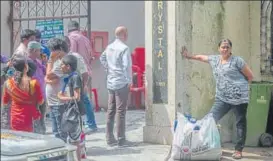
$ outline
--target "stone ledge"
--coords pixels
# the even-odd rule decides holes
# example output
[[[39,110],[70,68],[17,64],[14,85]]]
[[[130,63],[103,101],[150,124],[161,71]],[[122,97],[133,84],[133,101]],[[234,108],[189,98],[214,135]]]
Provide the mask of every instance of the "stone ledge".
[[[143,129],[143,141],[146,143],[160,144],[165,145],[170,145],[172,144],[173,134],[171,128],[171,126],[144,126]]]

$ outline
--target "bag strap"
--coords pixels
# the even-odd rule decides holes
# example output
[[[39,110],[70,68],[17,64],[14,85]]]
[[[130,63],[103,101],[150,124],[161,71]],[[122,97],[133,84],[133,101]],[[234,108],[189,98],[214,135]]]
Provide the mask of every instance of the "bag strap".
[[[69,83],[70,91],[70,95],[73,96],[74,96],[74,92],[73,87],[71,82]],[[77,73],[72,74],[75,75],[73,74],[77,75]],[[82,81],[81,78],[80,81]],[[83,83],[81,82],[80,82],[81,84]]]
[[[69,84],[69,89],[71,97],[72,96],[74,96],[74,92],[73,87],[71,81]],[[80,113],[80,110],[78,105],[76,99],[73,99],[74,102],[77,108],[79,113]],[[83,125],[82,121],[83,121],[80,115],[80,123],[81,131],[83,129]]]
[[[62,89],[62,92],[64,92],[66,87],[69,82],[70,78],[76,73],[74,72],[70,74],[69,75],[69,76],[65,78],[64,79],[65,84],[64,85]]]
[[[69,88],[70,96],[74,97],[72,96],[74,96],[74,92],[73,87],[71,81],[68,80],[75,74],[76,74],[78,73],[74,73],[74,72],[68,76],[68,79],[65,85],[65,88],[68,84]],[[78,109],[79,109],[76,99],[73,99],[74,102]]]
[[[74,90],[71,82],[69,84],[69,88],[70,96],[72,96],[73,98],[74,94]],[[73,99],[74,102],[78,109],[79,109],[76,99]]]
[[[33,102],[37,108],[37,104],[38,104],[36,99],[35,98],[35,89],[36,81],[38,80],[33,81],[35,80],[30,80],[29,83],[29,93]]]

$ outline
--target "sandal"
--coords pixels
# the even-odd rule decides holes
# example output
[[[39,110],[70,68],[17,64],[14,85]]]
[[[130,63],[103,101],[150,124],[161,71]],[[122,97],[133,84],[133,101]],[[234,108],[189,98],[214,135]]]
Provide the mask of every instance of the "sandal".
[[[234,160],[235,159],[242,159],[242,152],[239,151],[235,151],[232,156]]]

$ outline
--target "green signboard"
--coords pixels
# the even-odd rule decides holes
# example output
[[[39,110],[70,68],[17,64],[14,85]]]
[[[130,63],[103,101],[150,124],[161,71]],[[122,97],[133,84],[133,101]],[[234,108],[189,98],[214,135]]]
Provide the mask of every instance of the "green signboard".
[[[58,37],[60,36],[64,36],[64,33],[63,20],[59,19],[55,19],[53,20],[38,20],[36,23],[36,29],[38,29],[41,33],[41,43],[45,45],[50,38]]]

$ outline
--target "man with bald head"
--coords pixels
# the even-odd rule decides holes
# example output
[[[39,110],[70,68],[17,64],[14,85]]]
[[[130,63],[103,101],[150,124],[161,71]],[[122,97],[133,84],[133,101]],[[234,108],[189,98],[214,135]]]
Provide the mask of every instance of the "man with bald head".
[[[107,87],[109,95],[108,96],[107,124],[106,131],[106,140],[108,145],[111,146],[118,144],[118,146],[123,146],[127,144],[125,136],[125,118],[127,106],[127,102],[129,93],[129,89],[131,85],[132,79],[132,68],[131,53],[129,47],[125,43],[128,37],[127,28],[123,26],[121,26],[116,29],[115,33],[116,37],[115,41],[108,45],[105,50],[102,54],[100,58],[101,63],[105,68],[107,72]],[[117,141],[115,138],[113,133],[114,125],[114,120],[117,112]]]

